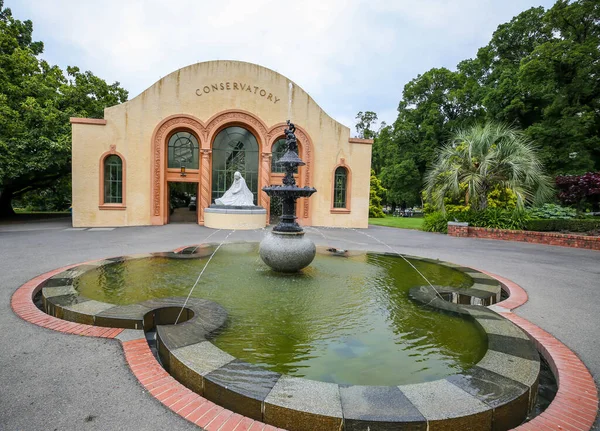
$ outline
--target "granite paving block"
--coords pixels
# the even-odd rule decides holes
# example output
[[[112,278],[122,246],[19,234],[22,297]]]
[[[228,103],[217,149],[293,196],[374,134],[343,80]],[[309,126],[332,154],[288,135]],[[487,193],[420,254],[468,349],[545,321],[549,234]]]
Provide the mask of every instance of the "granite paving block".
[[[480,291],[485,291],[490,293],[497,294],[501,292],[501,288],[499,284],[493,285],[485,284],[478,281],[471,286],[472,289],[476,289]]]
[[[488,348],[492,350],[534,361],[539,360],[539,354],[533,343],[528,339],[516,337],[494,334],[488,332]]]
[[[129,319],[133,318],[138,319],[142,319],[146,313],[152,310],[140,304],[131,304],[129,305],[123,305],[115,306],[114,308],[108,309],[98,314],[98,316],[121,318],[121,319],[125,318]]]
[[[402,392],[398,387],[389,386],[362,386],[358,385],[346,386],[340,385],[340,394],[345,427],[347,431],[369,430],[373,431],[380,430],[384,431],[401,429],[418,430],[427,430],[427,424],[424,417],[415,406]]]
[[[504,326],[506,331],[509,331],[505,328],[512,327],[518,329],[515,325],[495,312],[486,307],[474,306],[465,306],[464,309],[467,313],[474,317],[482,326],[485,324],[489,325],[484,327],[487,333],[488,329],[492,330],[497,327]],[[502,322],[504,322],[508,325],[498,325]],[[504,334],[503,332],[500,334]]]
[[[204,397],[226,408],[256,420],[262,420],[262,404],[265,399],[281,375],[264,369],[256,365],[247,363],[237,359],[204,376]]]
[[[342,424],[342,409],[338,384],[322,382],[284,375],[277,382],[265,400],[264,405],[264,421],[272,425],[292,431],[308,429],[329,430],[335,431],[339,430]]]
[[[67,306],[64,308],[84,314],[95,315],[112,308],[116,305],[107,303],[94,300],[89,300],[87,301],[78,303]]]
[[[171,354],[177,358],[180,362],[190,368],[198,374],[203,376],[222,367],[235,359],[235,358],[217,347],[209,341],[205,341],[194,344],[172,350]]]
[[[163,358],[163,364],[168,364],[168,369],[171,375],[187,387],[202,396],[204,392],[204,381],[203,376],[234,360],[234,357],[221,350],[208,341],[205,341],[164,353],[161,354],[161,358],[167,354],[169,358],[165,361]],[[160,346],[158,351],[161,352]]]
[[[176,325],[162,325],[157,327],[157,333],[162,342],[169,350],[173,350],[198,343],[208,339],[209,332],[200,325],[195,325],[190,322],[186,322]]]
[[[91,325],[95,325],[95,320],[96,314],[108,309],[113,308],[114,304],[109,304],[93,300],[89,300],[87,301],[81,302],[70,305],[64,306],[62,311],[63,315],[62,318],[73,322]]]
[[[185,308],[192,310],[193,316],[191,319],[183,323],[176,325],[158,326],[157,330],[162,341],[168,349],[172,350],[201,342],[211,338],[226,324],[227,318],[227,313],[225,309],[215,302],[195,298],[191,298]],[[156,301],[153,302],[147,301],[142,304],[150,306],[156,306]]]
[[[533,386],[538,381],[540,366],[539,359],[535,360],[526,359],[492,350],[488,350],[483,359],[476,365],[478,366],[506,377],[521,383],[529,387]]]
[[[447,377],[447,380],[464,390],[494,409],[493,414],[493,429],[502,430],[507,430],[516,427],[526,419],[528,413],[529,397],[529,388],[522,384],[485,369],[476,366],[462,374]]]
[[[474,276],[470,274],[471,278],[473,278],[475,284],[479,284],[484,285],[491,287],[498,288],[496,289],[501,289],[501,285],[497,280],[493,279],[490,278],[481,274],[478,276]]]
[[[77,294],[65,294],[67,295],[56,296],[49,298],[48,297],[48,301],[57,307],[63,308],[72,305],[89,301],[90,300]]]
[[[118,334],[115,338],[121,341],[122,342],[130,341],[140,339],[145,339],[145,335],[143,330],[128,329],[124,329],[121,333]]]
[[[400,388],[406,396],[419,410],[428,422],[428,431],[439,430],[480,430],[490,431],[492,424],[492,409],[484,403],[462,389],[446,380],[438,380],[430,382],[400,386]]]
[[[72,285],[65,285],[67,286],[44,287],[42,292],[43,296],[47,298],[66,295],[78,295],[78,293]]]
[[[131,305],[116,306],[97,314],[95,318],[95,326],[116,327],[132,329],[143,329],[143,316],[152,310],[139,304],[129,304]]]
[[[72,285],[73,283],[73,278],[71,277],[61,277],[57,278],[50,278],[43,283],[43,287],[56,287],[61,286]]]

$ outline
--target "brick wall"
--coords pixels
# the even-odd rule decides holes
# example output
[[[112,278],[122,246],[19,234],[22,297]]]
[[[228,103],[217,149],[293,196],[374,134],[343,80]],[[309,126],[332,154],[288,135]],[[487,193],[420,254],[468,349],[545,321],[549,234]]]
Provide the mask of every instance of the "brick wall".
[[[448,235],[458,237],[469,237],[491,239],[517,241],[543,244],[596,250],[600,250],[600,237],[544,232],[521,231],[483,228],[452,225],[448,224]]]

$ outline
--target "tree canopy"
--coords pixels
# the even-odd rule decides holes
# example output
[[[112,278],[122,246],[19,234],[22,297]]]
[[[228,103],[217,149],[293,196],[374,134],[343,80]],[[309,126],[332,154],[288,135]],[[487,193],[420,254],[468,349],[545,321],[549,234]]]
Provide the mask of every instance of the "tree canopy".
[[[3,6],[3,0],[0,0],[0,217],[13,214],[11,201],[29,191],[43,189],[69,177],[71,170],[71,134],[70,117],[102,118],[104,108],[127,100],[128,94],[117,82],[110,85],[90,72],[82,72],[76,67],[67,67],[66,74],[57,66],[51,65],[41,57],[44,47],[42,42],[34,42],[32,38],[33,26],[31,20],[21,21],[14,18],[10,9]]]
[[[405,85],[394,124],[376,134],[373,150],[373,167],[387,191],[387,203],[398,204],[405,200],[409,205],[419,202],[425,173],[435,160],[435,154],[458,129],[487,121],[507,123],[518,128],[540,148],[539,157],[549,174],[577,174],[600,170],[600,5],[597,0],[558,0],[549,10],[539,7],[529,9],[497,28],[488,44],[478,50],[475,57],[460,62],[454,71],[444,68],[434,68],[420,75]]]

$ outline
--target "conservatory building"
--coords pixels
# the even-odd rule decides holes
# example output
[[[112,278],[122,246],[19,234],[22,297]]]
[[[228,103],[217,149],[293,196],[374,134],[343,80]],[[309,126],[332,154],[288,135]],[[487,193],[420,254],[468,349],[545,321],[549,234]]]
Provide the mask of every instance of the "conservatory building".
[[[297,185],[314,187],[318,190],[312,197],[298,200],[297,209],[298,224],[305,225],[367,228],[368,218],[371,153],[372,140],[350,138],[350,129],[329,117],[307,93],[287,78],[269,69],[253,64],[234,61],[212,61],[192,65],[171,73],[128,102],[105,109],[103,119],[72,118],[73,227],[112,227],[190,222],[204,225],[208,208],[229,189],[236,171],[241,173],[254,197],[254,205],[264,208],[260,220],[263,225],[273,222],[281,212],[281,205],[261,190],[264,186],[281,184],[284,173],[276,161],[285,153],[285,122],[288,118],[295,124],[299,155],[306,165],[298,168],[296,178]]]

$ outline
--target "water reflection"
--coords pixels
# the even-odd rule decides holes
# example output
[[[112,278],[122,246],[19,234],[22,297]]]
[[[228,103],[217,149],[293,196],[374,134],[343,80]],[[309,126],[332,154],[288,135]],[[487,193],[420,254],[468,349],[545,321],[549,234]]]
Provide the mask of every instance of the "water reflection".
[[[408,296],[408,290],[423,283],[422,278],[405,262],[397,257],[362,253],[349,257],[317,256],[313,264],[301,274],[294,275],[274,273],[257,259],[257,246],[253,244],[233,244],[223,246],[210,263],[193,293],[194,296],[216,301],[226,308],[230,315],[228,328],[213,342],[234,356],[278,372],[330,382],[354,384],[391,385],[438,379],[471,366],[484,355],[486,338],[474,324],[461,318],[432,311],[411,301]],[[123,304],[133,303],[156,297],[186,296],[207,258],[184,260],[156,257],[112,264],[85,274],[74,283],[83,295],[102,301]],[[447,267],[419,261],[411,261],[433,284],[467,287],[472,281],[463,274]]]

